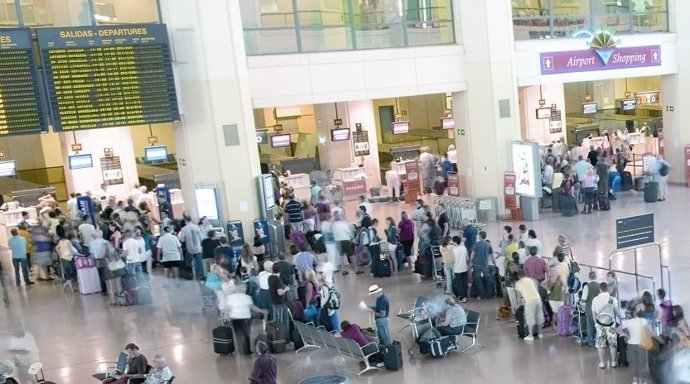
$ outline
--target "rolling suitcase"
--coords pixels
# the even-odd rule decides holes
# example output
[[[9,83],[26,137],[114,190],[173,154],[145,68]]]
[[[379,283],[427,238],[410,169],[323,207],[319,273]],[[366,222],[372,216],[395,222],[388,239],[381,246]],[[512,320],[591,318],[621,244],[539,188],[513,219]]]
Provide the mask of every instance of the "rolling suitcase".
[[[597,200],[598,206],[600,211],[606,211],[610,210],[610,201],[608,197],[608,194],[600,194],[597,196]]]
[[[638,177],[640,178],[636,178],[634,182],[634,186],[635,190],[639,192],[643,192],[645,189],[646,180],[642,177]]]
[[[74,260],[77,271],[77,278],[79,285],[80,294],[88,294],[100,292],[101,288],[100,280],[95,263],[95,259],[91,257],[87,257],[75,256]]]
[[[234,349],[233,335],[231,327],[224,326],[220,326],[212,330],[214,352],[218,354],[223,356],[231,354],[234,352],[235,348]]]
[[[576,201],[574,197],[569,195],[560,195],[560,203],[561,215],[567,217],[575,216],[577,214],[578,210]]]
[[[289,333],[287,325],[282,323],[276,322],[271,322],[266,325],[266,334],[267,342],[269,349],[270,353],[280,353],[285,352]]]
[[[557,332],[559,336],[571,336],[570,326],[575,308],[571,305],[566,304],[560,307],[557,313]]]
[[[136,304],[143,305],[151,304],[152,302],[151,290],[149,286],[145,285],[136,288]]]
[[[627,343],[625,339],[622,335],[617,335],[617,340],[618,364],[618,365],[622,367],[627,367],[629,364],[627,357]]]
[[[383,362],[386,369],[393,371],[397,371],[402,369],[403,365],[402,350],[401,345],[399,341],[393,341],[393,343],[387,346],[382,349]]]
[[[390,277],[392,274],[392,268],[391,263],[389,259],[384,259],[386,260],[380,260],[377,262],[372,264],[374,267],[374,277]]]
[[[516,311],[515,315],[517,322],[517,329],[518,337],[522,339],[526,337],[530,334],[529,328],[525,322],[524,311],[524,307],[522,304]]]
[[[644,191],[644,201],[650,203],[659,201],[658,200],[658,183],[656,182],[648,182],[645,184]]]
[[[621,191],[628,191],[632,190],[634,186],[633,181],[632,175],[630,172],[624,171],[621,175]]]

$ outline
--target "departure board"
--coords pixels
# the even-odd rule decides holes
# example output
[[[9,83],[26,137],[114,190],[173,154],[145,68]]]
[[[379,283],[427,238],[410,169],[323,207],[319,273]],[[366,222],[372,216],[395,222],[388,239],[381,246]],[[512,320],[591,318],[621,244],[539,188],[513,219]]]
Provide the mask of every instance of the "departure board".
[[[54,131],[65,131],[179,121],[179,114],[169,44],[165,24],[139,24],[135,25],[98,27],[45,28],[36,30],[47,86]]]
[[[32,38],[29,29],[0,29],[0,136],[6,136],[41,133],[47,131],[45,112],[39,91],[39,82],[34,58]]]

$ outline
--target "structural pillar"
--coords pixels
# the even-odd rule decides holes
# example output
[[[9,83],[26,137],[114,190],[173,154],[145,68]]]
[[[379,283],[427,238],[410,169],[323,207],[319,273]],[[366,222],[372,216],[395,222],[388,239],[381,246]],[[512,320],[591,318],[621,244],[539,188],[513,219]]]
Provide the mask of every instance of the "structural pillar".
[[[161,0],[163,20],[168,26],[173,46],[178,94],[181,106],[182,121],[174,127],[180,177],[187,214],[198,219],[198,213],[195,188],[213,186],[219,189],[218,202],[222,220],[242,220],[246,236],[250,235],[251,221],[259,216],[259,197],[257,177],[260,173],[260,161],[255,139],[254,117],[251,104],[239,2],[228,0]]]
[[[513,66],[513,42],[511,2],[502,0],[458,0],[460,12],[460,25],[462,29],[462,36],[473,36],[465,41],[466,63],[467,91],[453,93],[453,111],[456,121],[456,145],[458,152],[458,163],[462,194],[471,197],[493,196],[499,199],[499,213],[504,213],[503,200],[503,173],[512,169],[510,150],[511,141],[520,140],[520,134],[517,86]]]

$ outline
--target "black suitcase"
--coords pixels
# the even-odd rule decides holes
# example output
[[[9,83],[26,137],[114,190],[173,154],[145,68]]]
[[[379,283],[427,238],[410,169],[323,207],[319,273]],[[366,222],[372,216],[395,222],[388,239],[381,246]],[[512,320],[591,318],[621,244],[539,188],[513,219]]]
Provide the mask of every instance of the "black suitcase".
[[[646,180],[642,177],[638,177],[640,178],[636,178],[634,182],[634,186],[635,190],[639,192],[643,192],[645,189]]]
[[[629,364],[627,357],[627,343],[624,337],[618,334],[617,339],[618,365],[622,367],[627,367]]]
[[[621,176],[621,191],[628,191],[632,190],[634,186],[633,181],[632,175],[630,172],[624,171]]]
[[[434,180],[433,185],[433,192],[437,195],[442,196],[445,192],[446,186],[446,182],[444,178],[443,177],[439,177]]]
[[[399,341],[393,341],[393,343],[387,346],[382,349],[383,362],[386,369],[393,371],[397,371],[403,368],[402,348]]]
[[[212,330],[214,352],[223,356],[228,355],[233,353],[235,349],[234,345],[233,338],[232,328],[227,326],[221,326]]]
[[[270,353],[280,353],[285,352],[289,333],[288,326],[285,324],[277,322],[271,322],[266,325],[266,332],[267,342],[269,349]]]
[[[389,259],[383,259],[385,260],[380,260],[376,263],[371,263],[374,267],[374,277],[390,277],[392,274],[392,268],[391,263]]]
[[[524,311],[524,307],[522,304],[516,311],[515,315],[517,322],[517,332],[519,338],[524,338],[530,335],[530,331],[525,321]]]
[[[597,199],[598,207],[600,211],[606,211],[610,210],[610,201],[608,197],[608,194],[598,194]]]
[[[304,347],[305,344],[299,331],[296,328],[291,331],[291,341],[293,342],[294,350],[296,351]]]
[[[560,195],[560,203],[561,215],[566,217],[570,217],[576,215],[578,211],[577,205],[575,197],[568,195]]]
[[[644,193],[644,201],[649,203],[658,201],[658,183],[656,182],[648,182],[645,184]]]
[[[445,357],[448,353],[449,350],[456,348],[455,336],[444,336],[433,340],[430,344],[430,352],[433,357]]]

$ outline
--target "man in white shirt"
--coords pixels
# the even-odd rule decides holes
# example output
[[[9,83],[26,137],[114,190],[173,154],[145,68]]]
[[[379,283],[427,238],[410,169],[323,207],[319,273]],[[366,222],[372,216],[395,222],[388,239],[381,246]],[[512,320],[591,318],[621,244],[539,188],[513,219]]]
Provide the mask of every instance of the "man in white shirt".
[[[146,202],[146,203],[149,208],[154,207],[155,207],[154,196],[148,194],[148,190],[146,186],[142,186],[140,187],[141,193],[136,201],[136,203],[138,207],[141,202]]]
[[[528,232],[528,236],[527,240],[524,241],[526,248],[535,247],[537,248],[537,255],[541,257],[542,255],[543,257],[542,249],[542,245],[541,241],[537,239],[537,237],[536,232],[532,229],[531,228]]]
[[[348,263],[352,265],[358,271],[362,270],[352,262],[351,258],[354,252],[354,246],[352,242],[354,235],[354,231],[352,225],[347,222],[341,215],[339,211],[334,214],[334,220],[332,227],[333,234],[340,257],[341,270],[343,275],[350,273],[346,270]]]
[[[70,216],[69,217],[73,220],[78,220],[80,212],[79,212],[77,204],[77,194],[73,193],[70,193],[70,197],[66,203],[67,209]]]
[[[86,248],[85,253],[88,254],[87,252],[91,245],[91,242],[94,240],[96,232],[96,228],[90,223],[90,219],[88,215],[84,215],[82,218],[82,223],[78,226],[78,230],[80,234],[82,242],[85,248]]]
[[[136,183],[135,182],[134,187],[130,192],[128,198],[133,200],[133,201],[137,202],[142,192],[138,183]]]
[[[465,246],[460,246],[462,243],[462,238],[459,236],[453,236],[452,240],[455,245],[452,250],[454,262],[453,268],[454,278],[453,286],[455,295],[463,303],[467,303],[468,289],[468,253]]]
[[[618,319],[622,319],[617,299],[609,294],[608,282],[602,282],[599,284],[600,292],[592,301],[592,312],[595,323],[596,334],[595,345],[597,349],[599,360],[599,368],[603,369],[606,368],[605,355],[605,349],[608,344],[611,358],[611,368],[617,367],[617,342],[616,323]]]
[[[141,258],[145,251],[145,245],[139,229],[136,229],[134,233],[126,230],[126,237],[127,237],[122,246],[124,255],[126,259],[127,266],[129,273],[139,276],[142,271]]]
[[[179,240],[184,243],[188,254],[192,258],[194,267],[195,278],[199,280],[204,276],[203,261],[202,248],[201,243],[203,236],[200,227],[193,222],[191,217],[185,216],[186,225],[183,227],[178,235]]]
[[[101,292],[103,296],[107,295],[107,286],[104,278],[105,268],[107,268],[107,262],[106,257],[108,253],[109,242],[103,238],[103,232],[100,230],[95,230],[92,240],[88,248],[89,249],[89,253],[96,261],[96,265],[101,283]]]
[[[224,296],[220,304],[221,313],[224,319],[230,319],[234,334],[234,339],[240,354],[251,354],[251,351],[245,349],[250,345],[244,340],[251,340],[251,326],[252,312],[262,314],[266,314],[269,312],[261,309],[254,305],[251,297],[245,293],[245,289],[244,285],[236,285],[232,294]]]
[[[176,280],[179,275],[180,262],[182,258],[182,251],[181,244],[178,238],[170,232],[172,232],[171,227],[165,226],[162,231],[163,235],[159,238],[156,246],[160,253],[161,257],[161,261],[166,271],[166,283],[162,286],[168,289],[171,276]],[[176,287],[179,287],[179,283],[176,283]]]

